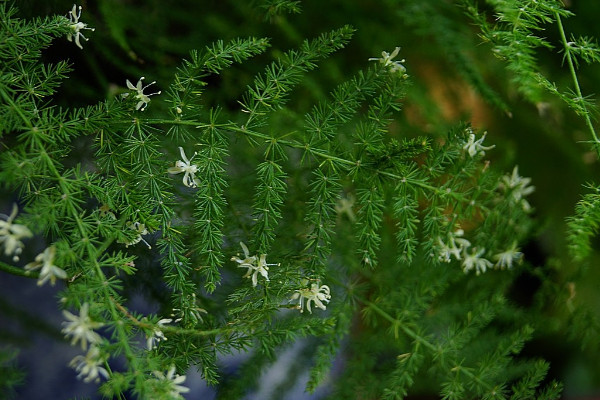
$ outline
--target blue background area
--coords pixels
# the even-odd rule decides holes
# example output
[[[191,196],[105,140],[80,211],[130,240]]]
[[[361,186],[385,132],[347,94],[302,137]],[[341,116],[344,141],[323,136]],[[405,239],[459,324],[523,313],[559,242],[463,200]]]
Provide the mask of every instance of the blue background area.
[[[60,332],[64,318],[59,308],[59,293],[63,283],[59,283],[54,287],[47,284],[39,288],[34,279],[9,275],[3,273],[0,277],[0,347],[19,348],[17,363],[26,373],[25,384],[17,388],[17,400],[32,400],[49,399],[53,400],[82,399],[100,400],[102,397],[96,393],[98,384],[86,383],[76,378],[77,372],[68,366],[73,357],[86,353],[78,346],[70,346],[69,342]],[[308,368],[300,371],[293,370],[293,360],[302,349],[303,342],[298,342],[293,346],[284,350],[277,362],[264,372],[257,391],[248,395],[246,399],[266,399],[315,400],[321,398],[327,391],[326,386],[311,396],[304,391],[308,376]],[[191,391],[183,396],[189,400],[195,399],[210,400],[217,398],[215,389],[207,386],[199,373],[192,367],[188,372],[184,385]],[[226,369],[233,369],[246,358],[245,353],[221,358],[220,364]],[[291,378],[297,379],[295,387],[283,397],[273,392],[279,383]],[[143,300],[135,299],[136,309],[143,305]],[[115,359],[108,362],[117,369]],[[140,345],[145,347],[145,341],[141,341]]]

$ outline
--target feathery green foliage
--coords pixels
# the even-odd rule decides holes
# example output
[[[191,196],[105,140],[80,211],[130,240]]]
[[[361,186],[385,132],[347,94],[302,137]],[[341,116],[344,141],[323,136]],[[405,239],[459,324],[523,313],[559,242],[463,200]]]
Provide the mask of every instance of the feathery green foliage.
[[[162,58],[126,27],[128,11],[110,18],[112,0],[103,0],[96,11],[102,16],[93,34],[76,6],[65,16],[19,20],[16,8],[0,2],[0,186],[12,197],[0,222],[0,271],[58,286],[65,338],[83,351],[69,363],[85,382],[95,382],[105,398],[179,399],[188,392],[185,374],[193,367],[221,399],[243,398],[265,390],[264,371],[295,353],[287,367],[292,376],[270,388],[273,399],[292,389],[300,378],[310,394],[325,386],[322,398],[404,398],[414,395],[436,395],[445,399],[557,399],[563,386],[547,361],[533,350],[544,335],[559,334],[594,350],[592,332],[598,332],[598,318],[577,295],[575,280],[583,274],[576,263],[595,254],[593,242],[599,223],[597,187],[580,201],[566,227],[572,261],[559,274],[556,261],[534,260],[529,246],[539,231],[533,182],[501,155],[507,152],[492,130],[457,119],[441,125],[422,99],[422,83],[440,78],[419,70],[419,53],[394,46],[356,50],[353,46],[361,31],[345,22],[308,36],[300,20],[314,6],[296,1],[272,0],[233,5],[228,15],[207,14],[202,21],[221,32],[235,26],[240,37],[209,38],[203,30],[189,34],[202,41],[156,40],[157,50],[166,45],[171,53]],[[454,72],[503,118],[518,118],[522,112],[507,93],[504,83],[540,109],[554,96],[577,113],[598,149],[591,104],[583,97],[577,68],[600,61],[596,40],[590,36],[568,36],[561,20],[575,15],[555,0],[431,1],[387,0],[380,4],[417,34],[435,38],[437,56],[455,69],[440,77],[452,81]],[[130,59],[113,61],[124,77],[99,103],[80,107],[60,97],[81,64],[47,56],[64,37],[87,53],[98,39],[98,54],[111,52],[107,39]],[[557,56],[568,68],[567,88],[553,82],[541,61],[541,50]],[[495,65],[492,53],[506,63],[503,82],[490,82],[485,68]],[[172,17],[184,26],[190,17],[176,5],[155,32],[165,31]],[[481,49],[464,51],[478,41],[476,34],[489,44],[489,65],[480,59]],[[538,278],[540,289],[525,297],[521,280]],[[9,365],[4,385],[15,387],[22,375]],[[243,355],[234,372],[223,366],[225,355]],[[88,61],[100,80],[112,80],[95,61]],[[147,62],[149,84],[131,72],[143,70]],[[552,26],[558,31],[556,41],[541,34]],[[237,21],[238,12],[254,24],[253,30]],[[266,33],[275,26],[285,37]],[[145,307],[134,305],[141,293]],[[361,5],[344,5],[356,12]]]

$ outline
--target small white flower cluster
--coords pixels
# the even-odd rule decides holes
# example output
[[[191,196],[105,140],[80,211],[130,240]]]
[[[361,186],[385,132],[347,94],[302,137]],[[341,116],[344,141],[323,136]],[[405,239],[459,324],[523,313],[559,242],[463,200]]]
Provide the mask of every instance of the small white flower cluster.
[[[495,145],[489,146],[483,146],[482,144],[488,132],[484,132],[482,136],[477,140],[475,140],[476,136],[473,132],[472,128],[467,128],[467,132],[469,134],[467,142],[463,146],[463,150],[467,151],[470,157],[474,157],[477,155],[485,155],[485,151],[489,150],[495,147]]]
[[[137,221],[126,221],[125,227],[129,230],[135,231],[137,235],[130,240],[123,239],[119,239],[117,243],[125,244],[126,247],[132,246],[138,244],[136,243],[143,242],[150,250],[152,247],[142,236],[149,234],[145,224],[141,223]],[[105,204],[98,208],[97,212],[100,218],[107,218],[116,222],[117,218],[115,213],[111,210],[109,206]],[[130,266],[134,266],[136,265],[132,262],[127,264]]]
[[[72,10],[68,12],[69,16],[70,28],[73,31],[67,34],[67,40],[71,41],[75,40],[75,44],[81,49],[83,48],[80,42],[80,37],[87,41],[90,40],[85,37],[81,31],[86,29],[89,30],[94,31],[94,28],[88,28],[86,23],[78,21],[81,16],[82,8],[81,6],[77,7],[74,3]]]
[[[151,335],[146,335],[147,339],[147,346],[148,350],[152,350],[156,348],[158,343],[163,340],[168,340],[160,328],[167,324],[172,322],[173,320],[169,318],[163,318],[158,321],[155,327],[153,327]]]
[[[531,183],[531,178],[521,177],[518,172],[518,166],[515,166],[511,175],[503,175],[499,184],[499,188],[511,194],[510,195],[511,202],[516,205],[520,205],[525,212],[529,212],[531,210],[531,206],[524,197],[530,195],[536,188],[532,186],[527,186]]]
[[[104,324],[98,322],[94,322],[89,316],[89,303],[84,303],[79,312],[79,317],[63,309],[63,314],[68,321],[63,323],[64,327],[62,330],[66,337],[72,337],[71,346],[81,342],[81,348],[85,351],[90,344],[89,350],[85,356],[80,355],[73,358],[69,364],[72,367],[78,372],[78,379],[84,378],[84,382],[99,382],[101,376],[108,379],[108,373],[106,369],[101,366],[105,361],[105,356],[103,356],[97,346],[102,340],[99,334],[93,330],[103,326]]]
[[[175,366],[171,366],[166,375],[159,371],[153,371],[154,376],[162,383],[165,382],[169,386],[168,390],[168,394],[171,399],[183,399],[182,393],[186,393],[191,390],[187,387],[180,385],[186,381],[186,375],[179,375],[175,373]]]
[[[382,52],[382,58],[369,58],[368,61],[377,61],[383,64],[383,68],[389,68],[389,72],[392,73],[400,72],[401,74],[405,75],[406,69],[403,64],[406,61],[403,59],[399,61],[392,61],[398,54],[401,48],[397,46],[391,54],[385,51]]]
[[[482,257],[485,253],[485,248],[478,249],[477,247],[473,247],[471,252],[469,254],[466,250],[463,252],[464,258],[462,261],[463,272],[467,273],[472,270],[475,269],[477,276],[481,273],[486,272],[486,269],[492,267],[493,264],[488,260]]]
[[[260,257],[254,256],[249,256],[249,251],[246,245],[242,242],[240,242],[240,246],[241,246],[244,253],[244,257],[243,259],[236,256],[232,257],[231,260],[236,262],[239,264],[238,267],[243,267],[248,269],[246,273],[243,277],[246,278],[251,278],[253,287],[257,287],[258,274],[262,275],[266,281],[269,281],[268,272],[270,266],[278,266],[281,264],[268,264],[266,261],[266,254],[261,254]]]
[[[149,233],[144,224],[137,222],[132,222],[130,221],[126,223],[126,227],[136,232],[137,236],[133,239],[124,243],[126,247],[137,244],[141,241],[150,249],[152,248],[150,244],[141,236]]]
[[[518,250],[516,242],[513,242],[509,248],[503,252],[497,254],[493,257],[496,261],[495,267],[502,269],[508,268],[508,269],[512,268],[514,262],[520,262],[522,258],[523,253]]]
[[[443,262],[450,262],[453,255],[456,260],[461,260],[461,254],[463,250],[467,248],[471,245],[469,241],[463,238],[464,232],[462,229],[457,229],[456,231],[449,234],[447,240],[445,244],[439,236],[437,240],[439,249],[439,255],[438,259]]]
[[[109,206],[107,204],[103,204],[102,206],[98,208],[98,215],[102,218],[107,218],[113,220],[113,221],[117,220],[116,216]]]
[[[32,233],[25,225],[15,224],[13,222],[18,212],[18,208],[16,204],[14,204],[10,216],[5,216],[7,221],[0,220],[0,246],[4,247],[4,254],[7,256],[12,256],[13,261],[18,262],[24,246],[22,239],[33,237]]]
[[[346,215],[351,222],[355,221],[356,218],[353,209],[355,201],[354,196],[350,195],[347,197],[343,197],[339,199],[335,206],[335,210],[339,216]]]
[[[83,379],[84,382],[88,383],[93,381],[97,383],[100,381],[100,376],[103,376],[107,380],[109,376],[107,370],[101,366],[105,361],[105,356],[102,355],[97,346],[92,346],[85,356],[80,355],[76,356],[70,361],[69,366],[75,369],[78,374],[77,379]]]
[[[10,216],[8,216],[6,221],[0,220],[0,246],[4,246],[4,255],[11,256],[14,262],[19,261],[19,257],[23,250],[24,246],[22,239],[33,237],[32,233],[25,225],[15,224],[13,222],[18,212],[18,206],[15,204]],[[38,280],[36,285],[41,286],[49,280],[54,287],[57,279],[67,279],[67,273],[62,269],[54,265],[54,261],[56,250],[54,246],[50,246],[41,253],[35,257],[35,261],[26,264],[24,268],[27,272],[33,271],[41,268]]]
[[[311,284],[310,288],[305,288],[297,289],[289,301],[298,300],[299,302],[297,307],[301,313],[304,311],[304,306],[312,314],[311,304],[314,303],[315,306],[323,310],[326,310],[326,306],[322,302],[329,302],[331,298],[329,285],[320,285],[320,282],[316,282]],[[302,283],[304,287],[309,283],[306,279]]]
[[[445,243],[441,238],[437,238],[438,252],[438,259],[443,262],[449,263],[453,259],[461,261],[463,271],[466,273],[474,269],[477,275],[485,272],[488,268],[492,267],[504,269],[505,268],[512,268],[514,262],[518,261],[522,258],[522,253],[518,251],[515,243],[505,251],[494,255],[495,264],[483,257],[485,254],[485,248],[478,249],[477,247],[471,247],[471,243],[467,239],[463,238],[464,232],[461,228],[449,234]]]
[[[95,345],[101,341],[100,335],[95,332],[94,329],[102,327],[104,324],[98,322],[94,322],[88,315],[89,309],[89,303],[84,303],[79,312],[79,317],[66,310],[63,310],[63,314],[68,321],[63,323],[64,327],[62,330],[66,337],[72,337],[71,345],[74,345],[80,342],[83,350],[87,349],[88,344]]]
[[[167,169],[168,173],[175,174],[184,173],[183,180],[183,184],[188,187],[196,188],[200,183],[199,179],[194,176],[198,171],[197,165],[191,163],[191,162],[196,154],[195,152],[191,159],[188,159],[182,147],[179,147],[180,153],[182,160],[176,161],[175,166]]]
[[[54,286],[57,278],[62,279],[66,279],[67,275],[65,271],[53,264],[56,251],[54,246],[50,246],[37,256],[36,255],[35,261],[25,265],[25,271],[32,271],[41,268],[37,284],[38,286],[42,286],[46,281],[50,280],[51,285]]]
[[[144,94],[144,90],[150,86],[156,83],[156,80],[147,85],[142,87],[142,82],[146,77],[141,77],[135,86],[128,80],[126,80],[126,84],[129,89],[135,91],[134,99],[138,100],[138,103],[136,105],[136,110],[144,111],[148,104],[152,100],[148,97],[159,94],[162,92],[160,91],[150,94]],[[131,93],[126,93],[122,94],[123,99],[124,98],[128,97]]]

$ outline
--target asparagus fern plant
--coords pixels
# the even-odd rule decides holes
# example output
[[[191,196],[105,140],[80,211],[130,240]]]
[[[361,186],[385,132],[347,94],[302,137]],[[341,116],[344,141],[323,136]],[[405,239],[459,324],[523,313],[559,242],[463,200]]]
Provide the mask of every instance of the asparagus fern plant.
[[[523,249],[537,229],[531,202],[535,182],[521,175],[518,165],[503,170],[489,156],[503,151],[486,131],[459,120],[442,133],[412,132],[401,124],[419,62],[404,59],[401,47],[380,48],[378,54],[364,54],[359,66],[304,110],[295,106],[315,70],[351,44],[356,30],[348,24],[316,35],[289,49],[274,48],[270,38],[242,37],[199,44],[171,72],[170,82],[129,75],[107,99],[88,106],[59,106],[54,99],[76,66],[66,60],[47,62],[43,53],[55,42],[85,53],[103,33],[88,26],[85,9],[75,6],[64,15],[23,20],[14,5],[0,3],[0,185],[11,197],[0,224],[1,271],[57,287],[64,318],[61,335],[82,352],[68,364],[106,398],[183,399],[189,390],[186,372],[192,368],[225,399],[245,397],[260,385],[261,370],[276,361],[286,347],[301,342],[304,356],[297,367],[308,370],[307,392],[326,384],[328,397],[402,399],[413,393],[436,393],[444,399],[483,398],[560,398],[562,384],[547,377],[549,362],[521,355],[523,348],[548,321],[540,306],[524,308],[512,297],[520,273],[533,269]],[[589,102],[582,94],[577,71],[579,61],[598,62],[598,47],[590,37],[568,38],[561,21],[573,14],[555,0],[515,0],[437,2],[383,1],[425,32],[448,31],[459,40],[467,40],[456,15],[469,18],[496,55],[506,62],[517,91],[539,107],[549,93],[564,102],[584,119],[594,150],[599,149]],[[583,198],[569,222],[570,249],[578,260],[589,255],[598,226],[597,189]],[[572,80],[572,91],[560,88],[541,72],[534,53],[541,46],[562,54]],[[451,57],[467,79],[491,104],[508,114],[509,106],[462,53]],[[302,11],[300,1],[258,1],[265,25]],[[229,99],[219,102],[219,85],[237,73],[255,75]],[[232,379],[220,369],[220,356],[237,352],[249,355]],[[136,289],[143,292],[156,313],[137,312],[131,302]],[[9,364],[0,384],[10,388],[23,376]],[[547,276],[537,300],[542,303],[560,283]],[[552,44],[538,32],[555,24],[561,41]],[[440,19],[441,25],[427,25],[428,15]],[[31,252],[35,242],[42,244],[39,254]],[[435,7],[455,7],[450,15]],[[343,365],[340,372],[331,368],[337,361]],[[599,325],[591,314],[590,330]]]

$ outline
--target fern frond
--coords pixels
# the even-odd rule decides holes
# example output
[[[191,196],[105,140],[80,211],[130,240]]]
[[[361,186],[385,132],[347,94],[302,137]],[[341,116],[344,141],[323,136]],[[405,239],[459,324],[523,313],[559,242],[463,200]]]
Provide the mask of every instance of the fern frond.
[[[575,207],[575,214],[567,218],[568,230],[567,237],[571,254],[575,259],[582,260],[588,257],[592,251],[592,239],[598,232],[600,225],[600,187],[593,185],[589,185],[586,187],[594,192],[585,194]]]

